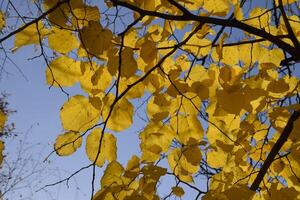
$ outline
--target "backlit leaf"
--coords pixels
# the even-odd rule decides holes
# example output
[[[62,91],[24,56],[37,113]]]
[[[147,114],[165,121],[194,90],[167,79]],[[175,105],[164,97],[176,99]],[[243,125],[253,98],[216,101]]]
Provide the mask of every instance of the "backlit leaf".
[[[102,129],[98,128],[96,129],[95,129],[88,135],[86,143],[86,153],[91,162],[95,162],[96,166],[102,167],[106,160],[110,162],[116,160],[116,153],[117,149],[116,144],[116,138],[111,134],[102,132]]]
[[[70,155],[76,151],[81,145],[82,141],[82,137],[79,133],[71,131],[60,135],[56,138],[56,141],[54,145],[54,149],[55,149],[57,154],[61,156],[66,156]]]

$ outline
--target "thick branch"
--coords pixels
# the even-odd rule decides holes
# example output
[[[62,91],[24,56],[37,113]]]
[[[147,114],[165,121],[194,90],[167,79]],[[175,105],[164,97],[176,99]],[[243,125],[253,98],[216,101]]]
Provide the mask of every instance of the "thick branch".
[[[63,1],[58,1],[58,3],[54,6],[45,12],[37,18],[27,23],[23,26],[19,28],[12,32],[11,32],[2,38],[0,38],[0,43],[1,43],[6,40],[18,33],[25,29],[29,26],[36,23],[47,16],[49,14],[53,12],[60,6],[64,4],[69,2],[71,0],[61,0]]]
[[[281,12],[286,28],[290,39],[293,43],[294,47],[299,48],[300,46],[299,42],[296,37],[294,32],[293,31],[293,30],[290,23],[283,6],[282,0],[279,0],[279,8]]]
[[[288,138],[292,131],[294,126],[294,122],[300,117],[300,110],[296,111],[295,110],[289,119],[281,135],[274,145],[269,154],[263,165],[255,179],[250,188],[251,190],[256,191],[258,188],[266,173],[274,159],[284,144]]]
[[[196,21],[202,23],[213,24],[228,27],[238,28],[239,29],[254,35],[264,38],[273,43],[283,50],[287,52],[296,58],[300,58],[300,52],[295,48],[289,44],[283,41],[279,38],[278,37],[271,34],[262,29],[259,29],[252,26],[244,23],[235,19],[230,20],[212,17],[194,15],[192,13],[188,15],[187,14],[179,15],[172,15],[164,13],[162,13],[154,11],[145,10],[136,6],[131,4],[124,1],[115,0],[111,0],[115,5],[119,5],[127,8],[134,11],[147,16],[151,16],[158,17],[163,19],[179,21]]]

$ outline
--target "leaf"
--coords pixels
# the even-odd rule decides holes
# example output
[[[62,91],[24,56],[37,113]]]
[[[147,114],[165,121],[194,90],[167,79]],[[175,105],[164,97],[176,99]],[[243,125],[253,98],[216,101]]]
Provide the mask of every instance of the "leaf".
[[[6,26],[5,13],[4,14],[1,10],[0,12],[0,31],[2,31],[2,29]]]
[[[110,94],[103,99],[104,107],[102,112],[102,116],[105,122],[109,116],[109,118],[107,122],[107,128],[118,132],[126,129],[130,127],[133,121],[134,108],[132,104],[125,98],[121,98],[114,106],[112,112],[111,109],[112,109],[111,105],[113,104],[114,100],[115,97],[111,94]]]
[[[217,96],[218,94],[218,102],[221,108],[225,110],[227,112],[231,114],[234,114],[239,115],[244,107],[245,107],[245,98],[243,93],[238,87],[237,89],[229,90],[222,90],[218,91]]]
[[[93,96],[105,91],[111,84],[112,81],[112,77],[108,71],[107,67],[100,66],[95,63],[90,64],[89,62],[81,62],[81,66],[80,66],[83,72],[83,74],[79,79],[81,88],[87,93],[92,96]]]
[[[266,12],[266,9],[262,9],[262,8],[257,7],[252,9],[249,15],[249,19],[245,22],[250,25],[261,29],[262,28],[268,27],[270,22],[270,16],[268,12]]]
[[[98,128],[96,129],[95,129],[88,135],[86,143],[86,153],[90,161],[95,163],[97,166],[102,167],[106,160],[110,162],[116,160],[116,153],[117,149],[116,144],[116,138],[111,134],[102,132],[102,129]]]
[[[76,95],[76,96],[71,97],[69,101],[65,102],[65,103],[61,109],[60,114],[62,125],[65,130],[66,130],[77,132],[83,132],[95,125],[99,120],[100,118],[100,111],[95,108],[89,101],[86,97],[80,95]]]
[[[228,154],[223,151],[220,149],[216,150],[218,151],[211,151],[207,153],[207,162],[209,165],[210,166],[214,168],[224,167],[227,163],[227,160]]]
[[[204,3],[203,8],[207,10],[208,12],[208,13],[219,16],[226,16],[226,15],[229,11],[230,10],[230,6],[227,0],[205,0],[203,1]]]
[[[149,123],[142,132],[141,132],[139,136],[141,143],[140,142],[140,146],[142,153],[142,157],[140,158],[144,161],[153,162],[159,158],[161,153],[166,152],[167,152],[172,141],[174,137],[175,136],[173,131],[167,126],[159,122],[152,122],[154,123]]]
[[[102,188],[107,187],[113,186],[114,185],[118,185],[122,184],[122,180],[121,178],[124,171],[124,169],[121,164],[116,161],[111,161],[107,166],[104,172],[104,174],[101,179],[101,186]]]
[[[144,62],[149,64],[150,63],[151,63],[156,60],[157,55],[157,51],[155,43],[151,41],[147,40],[142,44],[140,52],[140,55]]]
[[[6,120],[7,122],[7,117],[4,112],[0,109],[0,132],[2,132],[5,126]]]
[[[112,32],[108,29],[103,29],[99,22],[93,21],[89,21],[89,22],[88,26],[84,26],[82,30],[80,32],[82,40],[82,44],[89,54],[101,57],[102,56],[103,57],[105,52],[108,51],[111,45],[111,41],[113,37]]]
[[[61,156],[67,156],[73,154],[81,145],[82,141],[82,137],[78,132],[74,132],[70,131],[70,132],[65,133],[58,136],[54,145],[54,149],[55,149],[57,154]]]
[[[79,27],[81,28],[85,26],[88,26],[88,22],[90,21],[94,21],[96,22],[100,21],[100,15],[98,7],[94,6],[83,5],[72,10],[72,22],[74,27]]]
[[[52,50],[56,51],[63,54],[66,54],[75,49],[79,47],[79,42],[75,35],[70,31],[66,29],[61,29],[53,27],[50,31],[48,38],[49,46]]]
[[[138,157],[135,155],[133,155],[130,160],[129,160],[127,164],[125,174],[124,172],[124,177],[128,177],[131,178],[131,179],[136,177],[140,171],[140,161],[139,157]]]
[[[172,187],[172,191],[176,196],[181,197],[185,194],[185,193],[182,187],[176,186],[177,187]]]
[[[37,22],[39,23],[34,23],[28,26],[24,29],[16,34],[15,37],[14,46],[13,51],[15,51],[21,47],[27,45],[35,44],[39,44],[49,31],[45,28],[41,21]]]
[[[173,131],[177,133],[177,137],[179,141],[180,142],[185,145],[189,143],[190,139],[195,139],[193,140],[199,141],[202,139],[203,135],[203,129],[196,115],[179,115],[172,117],[170,121],[170,124],[173,130]]]
[[[201,153],[199,149],[197,146],[193,148],[198,148],[198,150],[194,151],[194,153],[190,152],[191,154],[184,153],[185,149],[181,150],[177,148],[172,150],[170,154],[168,156],[168,162],[171,170],[182,180],[188,182],[193,182],[192,175],[195,173],[199,170],[199,166],[201,158]],[[193,161],[193,157],[198,160],[197,164]]]
[[[62,56],[57,58],[50,63],[48,68],[46,70],[46,80],[48,85],[59,87],[57,86],[63,86],[68,87],[72,86],[77,82],[78,82],[81,75],[80,65],[80,61],[76,61],[66,56]]]
[[[4,146],[4,142],[0,140],[0,168],[1,166],[3,161],[4,155],[3,157]]]

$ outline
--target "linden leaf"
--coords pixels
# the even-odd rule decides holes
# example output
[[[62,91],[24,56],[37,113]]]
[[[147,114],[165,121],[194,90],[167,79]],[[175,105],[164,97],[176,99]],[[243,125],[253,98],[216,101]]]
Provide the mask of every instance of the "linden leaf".
[[[122,51],[122,58],[121,75],[123,77],[128,77],[128,78],[134,75],[138,67],[137,68],[137,63],[135,59],[134,58],[133,50],[130,48],[124,48]]]
[[[177,187],[172,187],[172,191],[176,196],[181,197],[185,194],[185,193],[182,187],[176,186]]]
[[[145,129],[141,132],[139,136],[141,141],[140,145],[142,152],[142,160],[150,162],[154,162],[155,160],[159,159],[160,155],[160,153],[165,152],[167,152],[172,141],[174,137],[174,133],[168,126],[164,125],[160,122],[154,122],[148,124]]]
[[[72,22],[75,27],[77,27],[77,26],[81,28],[84,26],[88,26],[88,22],[91,21],[93,21],[98,22],[100,19],[100,15],[98,7],[96,7],[84,5],[84,6],[79,7],[74,9],[72,12]]]
[[[2,132],[4,128],[5,124],[7,120],[7,117],[1,109],[0,111],[0,132]]]
[[[155,43],[151,41],[148,40],[144,42],[141,47],[140,54],[141,58],[143,59],[145,63],[151,63],[156,60],[157,55],[157,51]]]
[[[107,120],[107,117],[109,117],[107,124],[107,128],[108,128],[114,131],[121,131],[126,129],[130,127],[133,121],[134,108],[132,104],[125,98],[121,98],[114,106],[110,116],[109,115],[111,108],[112,110],[111,106],[114,100],[114,95],[110,94],[103,99],[104,107],[102,112],[102,116],[104,120]]]
[[[252,9],[249,15],[249,20],[246,20],[246,23],[250,25],[261,29],[262,28],[268,27],[270,22],[270,16],[269,12],[266,12],[266,9],[262,9],[262,8],[257,7]]]
[[[82,62],[81,65],[81,69],[83,70],[83,74],[80,78],[80,85],[83,90],[92,96],[100,93],[105,91],[110,85],[112,80],[112,77],[108,71],[107,67],[100,66],[95,63],[92,64],[92,65],[88,62]]]
[[[26,45],[35,44],[39,44],[43,38],[49,31],[45,28],[44,27],[41,21],[37,22],[39,23],[35,23],[28,26],[21,31],[16,34],[15,37],[14,46],[13,51],[15,51],[21,47]]]
[[[133,155],[130,160],[129,160],[127,164],[125,174],[124,172],[124,177],[135,178],[137,176],[140,171],[140,161],[139,157],[138,157],[135,155]]]
[[[216,190],[218,191],[211,190],[207,193],[203,197],[204,200],[212,200],[210,199],[219,200],[231,200],[235,199],[246,200],[251,200],[255,194],[255,192],[249,189],[247,186],[243,185],[235,185],[224,191]]]
[[[199,162],[197,165],[193,165],[196,163],[190,163],[189,161],[189,157],[196,156],[200,156],[200,158],[197,158],[201,160],[201,154],[200,150],[197,152],[200,152],[200,154],[196,153],[195,155],[190,155],[187,157],[186,158],[187,155],[183,153],[180,149],[176,148],[175,150],[174,148],[168,156],[168,162],[171,169],[176,175],[180,177],[180,179],[188,182],[192,182],[192,180],[193,180],[191,175],[195,173],[199,170]]]
[[[291,4],[297,1],[298,0],[282,0],[283,7],[284,6],[288,4]],[[278,2],[280,1],[276,0],[275,1],[277,6],[280,4]]]
[[[65,56],[62,56],[57,58],[50,63],[48,68],[46,70],[46,80],[48,85],[59,87],[57,86],[65,86],[67,87],[72,86],[77,82],[78,82],[81,75],[80,64],[81,63],[70,58]]]
[[[112,32],[108,29],[104,29],[99,22],[91,21],[90,21],[88,25],[88,26],[83,27],[81,31],[82,44],[84,47],[90,54],[102,57],[104,53],[107,49],[108,51],[111,45],[111,41],[113,37]]]
[[[66,29],[61,29],[53,27],[48,37],[49,47],[53,50],[63,54],[66,54],[73,50],[79,47],[79,42],[75,35],[70,31]]]
[[[237,89],[236,90],[230,91],[223,90],[219,90],[217,96],[218,94],[218,102],[221,107],[227,112],[231,114],[234,114],[239,115],[242,109],[245,105],[245,99],[244,95],[241,90]]]
[[[0,167],[2,165],[3,159],[4,158],[3,154],[4,146],[4,142],[0,140]]]
[[[101,179],[101,186],[102,188],[106,187],[110,187],[113,184],[122,184],[121,174],[122,175],[124,171],[124,169],[121,164],[116,161],[112,161],[112,162],[108,164]]]
[[[230,9],[230,5],[228,1],[226,0],[205,0],[204,3],[203,8],[205,9],[210,13],[214,15],[221,16],[226,16]]]
[[[222,166],[226,165],[227,161],[227,155],[228,157],[227,153],[226,153],[220,149],[216,150],[218,151],[211,151],[207,153],[207,162],[211,167],[215,168],[224,167]]]
[[[93,126],[99,121],[100,117],[100,111],[93,106],[86,97],[79,95],[77,95],[72,97],[65,103],[61,109],[60,114],[62,125],[65,130],[68,130],[77,132],[81,132],[85,131]]]
[[[170,124],[172,128],[177,134],[178,140],[183,144],[188,144],[189,140],[192,138],[198,141],[202,139],[203,135],[203,129],[196,115],[186,115],[188,116],[182,115],[177,115],[173,117],[172,117],[170,121]]]
[[[95,164],[101,168],[107,159],[110,162],[115,161],[117,156],[116,153],[116,148],[117,150],[116,143],[116,138],[111,134],[102,132],[102,129],[98,128],[96,129],[95,129],[88,135],[86,143],[86,152],[88,157],[91,162],[95,162]]]
[[[57,154],[61,156],[66,156],[70,155],[76,151],[81,145],[82,141],[82,139],[81,135],[77,132],[70,131],[70,132],[65,133],[58,136],[54,145],[54,149],[55,149]]]
[[[5,15],[1,10],[0,13],[0,31],[6,26]]]
[[[163,94],[156,94],[148,101],[147,108],[147,116],[153,121],[160,121],[165,118],[169,115],[171,102],[167,95]]]

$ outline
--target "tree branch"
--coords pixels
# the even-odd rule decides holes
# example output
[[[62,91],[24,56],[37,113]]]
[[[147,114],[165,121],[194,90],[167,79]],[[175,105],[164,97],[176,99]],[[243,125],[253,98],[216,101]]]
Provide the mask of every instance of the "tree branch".
[[[111,0],[111,2],[115,5],[117,5],[125,7],[140,14],[156,17],[162,18],[163,19],[179,21],[196,21],[202,23],[213,24],[227,27],[231,27],[239,29],[249,33],[266,39],[273,43],[296,58],[300,58],[300,51],[289,44],[283,41],[279,38],[278,37],[271,34],[262,29],[259,29],[252,26],[244,23],[235,19],[230,20],[212,17],[193,15],[195,14],[172,15],[164,13],[162,13],[154,11],[145,10],[129,3],[123,1],[115,0]]]
[[[296,111],[295,110],[289,119],[281,135],[274,145],[269,154],[258,174],[255,179],[250,188],[251,190],[255,191],[257,190],[267,171],[274,160],[274,159],[286,141],[291,133],[293,129],[294,125],[293,123],[300,117],[300,110]]]
[[[45,12],[37,18],[27,23],[23,26],[19,28],[12,32],[11,32],[5,36],[1,38],[0,39],[0,43],[1,43],[18,33],[25,29],[29,26],[36,23],[47,16],[49,14],[53,12],[60,6],[64,4],[69,2],[71,0],[64,0],[60,1],[54,6]]]

